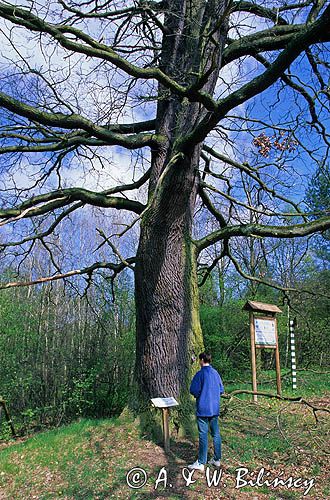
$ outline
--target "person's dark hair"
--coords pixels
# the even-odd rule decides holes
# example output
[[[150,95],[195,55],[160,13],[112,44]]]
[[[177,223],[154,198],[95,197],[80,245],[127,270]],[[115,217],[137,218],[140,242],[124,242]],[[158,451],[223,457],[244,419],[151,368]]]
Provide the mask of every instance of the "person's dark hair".
[[[204,361],[204,363],[211,363],[212,359],[211,354],[207,352],[204,352],[199,354],[199,359]]]

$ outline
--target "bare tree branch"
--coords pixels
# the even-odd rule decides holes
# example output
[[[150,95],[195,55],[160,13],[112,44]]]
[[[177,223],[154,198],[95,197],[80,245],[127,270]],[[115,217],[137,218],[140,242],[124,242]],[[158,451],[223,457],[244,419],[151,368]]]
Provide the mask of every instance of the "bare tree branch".
[[[207,135],[216,125],[230,110],[252,98],[256,95],[261,93],[275,83],[283,73],[298,56],[312,44],[319,39],[320,35],[326,31],[330,21],[330,5],[323,13],[319,19],[313,23],[303,27],[301,31],[292,38],[285,48],[265,72],[255,78],[251,81],[218,102],[216,111],[208,113],[193,130],[178,142],[177,149],[183,152],[188,152],[192,146],[204,140]]]
[[[205,248],[219,241],[237,236],[247,237],[248,236],[260,237],[287,238],[303,237],[314,233],[324,231],[330,228],[330,216],[326,216],[313,221],[301,224],[295,224],[284,226],[278,226],[255,224],[231,225],[213,232],[201,239],[196,241],[195,242],[199,252]]]
[[[122,263],[117,264],[106,262],[97,262],[90,266],[80,269],[78,269],[63,273],[59,273],[52,276],[42,277],[33,280],[27,281],[23,281],[11,282],[0,284],[0,289],[6,289],[16,287],[30,286],[35,285],[67,278],[74,276],[81,275],[90,275],[95,271],[99,269],[109,269],[113,271],[117,274],[129,265],[135,262],[135,258],[134,257],[126,259],[127,264]]]
[[[0,219],[5,219],[10,221],[17,220],[17,218],[22,218],[41,215],[51,211],[65,206],[77,201],[100,207],[107,208],[125,209],[140,214],[145,208],[143,204],[139,202],[125,198],[116,197],[103,193],[99,193],[80,188],[67,188],[36,196],[24,202],[15,208],[0,209]]]
[[[274,394],[260,391],[242,390],[234,390],[227,394],[223,394],[222,397],[226,399],[229,399],[228,403],[236,396],[240,394],[244,394],[255,395],[269,398],[276,399],[283,401],[290,401],[290,402],[303,404],[312,409],[314,416],[316,421],[318,421],[317,412],[323,412],[330,413],[330,409],[323,407],[319,407],[314,405],[310,402],[305,399],[301,396],[294,397],[290,397],[282,396],[278,394]]]
[[[83,129],[91,135],[100,139],[109,145],[118,145],[132,149],[155,145],[162,139],[154,134],[147,134],[139,133],[127,136],[119,133],[113,132],[109,129],[98,125],[80,115],[76,114],[67,115],[60,113],[51,113],[43,111],[36,107],[29,105],[9,96],[0,91],[0,106],[1,106],[19,115],[42,124],[67,129]],[[70,144],[74,144],[79,143],[79,137],[71,137]]]
[[[278,14],[275,9],[270,9],[258,4],[245,1],[237,1],[233,3],[232,10],[234,13],[235,11],[252,13],[260,17],[272,20],[275,24],[284,25],[289,24],[283,17]]]

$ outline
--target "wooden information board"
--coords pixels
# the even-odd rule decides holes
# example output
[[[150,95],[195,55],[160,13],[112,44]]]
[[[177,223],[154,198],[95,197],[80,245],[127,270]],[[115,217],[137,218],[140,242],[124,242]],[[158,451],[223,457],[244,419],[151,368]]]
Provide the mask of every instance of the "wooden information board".
[[[256,348],[270,348],[275,350],[276,378],[277,394],[281,396],[281,385],[280,362],[277,329],[277,320],[275,316],[278,313],[282,312],[276,305],[263,303],[255,301],[248,301],[245,305],[243,309],[249,311],[250,315],[250,328],[251,350],[252,385],[253,392],[257,392],[257,377],[256,354]],[[253,393],[253,401],[257,403],[257,395]]]
[[[158,408],[162,410],[163,433],[164,441],[164,448],[167,453],[170,449],[170,443],[169,420],[169,409],[172,407],[178,406],[179,404],[174,397],[169,397],[165,398],[152,398],[151,401],[154,407]]]

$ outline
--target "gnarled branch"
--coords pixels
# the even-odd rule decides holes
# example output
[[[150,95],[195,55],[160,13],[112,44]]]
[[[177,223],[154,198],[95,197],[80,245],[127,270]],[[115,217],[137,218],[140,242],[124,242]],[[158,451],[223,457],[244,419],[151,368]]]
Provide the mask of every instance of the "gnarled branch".
[[[314,233],[324,231],[330,228],[330,216],[326,216],[310,222],[299,224],[295,224],[284,226],[267,225],[257,224],[247,224],[227,226],[213,232],[201,239],[196,241],[195,242],[198,252],[219,241],[237,236],[246,237],[251,236],[258,237],[291,238],[307,236]]]

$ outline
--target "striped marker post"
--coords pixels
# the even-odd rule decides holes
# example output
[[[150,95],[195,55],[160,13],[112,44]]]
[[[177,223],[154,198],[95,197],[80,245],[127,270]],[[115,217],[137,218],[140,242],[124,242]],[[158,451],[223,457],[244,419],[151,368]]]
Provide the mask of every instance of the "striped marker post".
[[[292,379],[292,388],[293,390],[297,388],[296,369],[296,364],[295,343],[294,322],[294,320],[290,320],[289,324],[290,326],[290,335],[291,355],[291,359]]]

